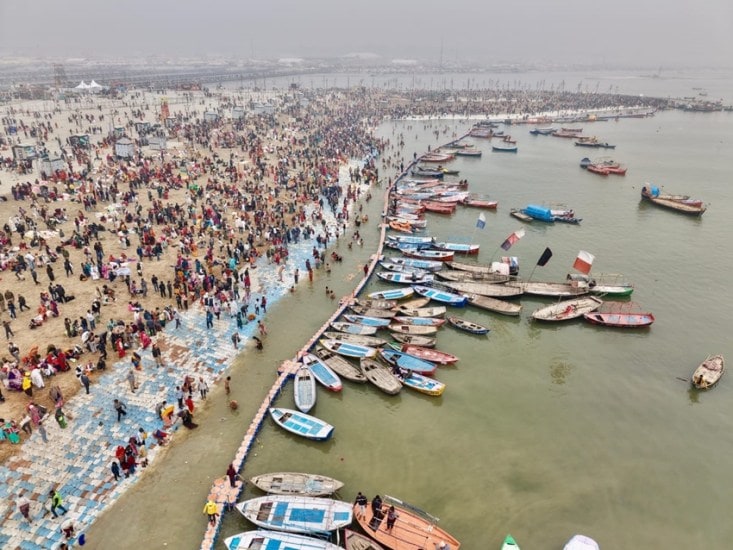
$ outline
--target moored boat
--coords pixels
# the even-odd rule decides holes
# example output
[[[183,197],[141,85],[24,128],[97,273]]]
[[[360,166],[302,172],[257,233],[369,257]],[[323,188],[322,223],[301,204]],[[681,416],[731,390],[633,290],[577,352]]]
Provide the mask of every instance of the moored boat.
[[[344,483],[333,478],[316,474],[292,472],[278,472],[257,475],[251,478],[250,482],[258,488],[263,491],[270,494],[287,495],[298,495],[314,497],[330,495],[336,492],[343,487]]]
[[[456,282],[474,282],[488,284],[499,284],[504,283],[510,280],[510,276],[497,273],[488,273],[469,271],[454,270],[450,271],[444,271],[437,274],[440,279]]]
[[[603,303],[601,300],[593,296],[589,296],[562,301],[555,304],[537,309],[532,314],[532,318],[536,320],[556,322],[559,321],[565,321],[578,318],[599,308]]]
[[[430,326],[439,327],[446,323],[444,319],[430,317],[420,316],[413,317],[411,316],[395,316],[392,321],[393,322],[399,324],[406,324],[420,326]]]
[[[272,418],[278,425],[287,431],[305,438],[318,441],[325,440],[331,437],[334,427],[322,420],[307,414],[291,409],[275,407],[271,407],[269,411]]]
[[[661,198],[661,194],[658,188],[654,186],[644,186],[641,192],[642,198],[658,206],[677,211],[683,214],[695,216],[701,216],[706,211],[706,207],[699,201],[688,199],[679,200],[667,198]]]
[[[465,296],[433,288],[416,285],[413,287],[415,291],[422,296],[426,297],[439,302],[446,303],[453,306],[462,307],[466,305],[467,300]]]
[[[344,322],[332,322],[330,326],[336,330],[342,332],[357,335],[372,335],[376,333],[377,329],[376,327],[368,326],[354,323]]]
[[[318,347],[312,352],[317,356],[331,368],[335,372],[341,377],[347,380],[358,383],[365,383],[366,379],[358,367],[343,357],[322,347]]]
[[[424,336],[433,335],[438,331],[438,327],[432,326],[426,326],[407,324],[392,323],[387,327],[391,332],[404,334]]]
[[[445,384],[433,378],[413,372],[402,378],[402,384],[407,387],[424,394],[434,396],[439,396],[443,394],[446,386]]]
[[[394,316],[395,312],[389,309],[367,308],[362,307],[357,305],[353,305],[349,307],[352,311],[358,315],[381,318],[390,318]]]
[[[400,309],[413,309],[422,308],[427,305],[431,299],[420,296],[419,297],[413,298],[397,304],[394,309],[398,313]]]
[[[368,299],[364,300],[360,299],[354,299],[353,302],[354,305],[362,306],[367,308],[384,309],[389,309],[397,305],[398,302],[395,300],[373,299]]]
[[[434,337],[415,335],[396,333],[392,333],[392,337],[398,342],[405,344],[410,344],[422,347],[429,348],[433,348],[436,344],[436,338]]]
[[[458,282],[446,281],[442,285],[462,294],[476,294],[489,297],[499,297],[508,298],[520,296],[524,293],[522,287],[512,286],[508,284],[502,284],[467,281]]]
[[[369,346],[365,346],[340,340],[321,339],[319,342],[321,346],[332,352],[349,357],[359,358],[366,357],[372,357],[377,354],[377,349]]]
[[[694,386],[698,389],[708,389],[717,384],[724,373],[724,359],[722,355],[710,355],[697,367],[692,376],[691,381]]]
[[[400,345],[390,344],[393,348],[426,361],[444,365],[456,363],[459,359],[457,356],[449,353],[417,345],[404,343]]]
[[[251,499],[238,503],[235,507],[247,520],[260,527],[281,531],[300,533],[323,533],[343,528],[349,525],[353,519],[352,507],[351,503],[325,498],[287,495],[269,495]]]
[[[560,297],[581,296],[589,293],[590,291],[588,284],[581,281],[572,281],[568,283],[509,281],[505,286],[522,290],[525,294],[550,297]]]
[[[252,531],[248,531],[237,534],[223,540],[227,550],[234,550],[280,548],[286,548],[289,550],[340,550],[340,547],[321,539],[291,533],[279,532],[263,529]]]
[[[455,316],[449,316],[448,319],[449,324],[458,329],[467,332],[478,335],[483,335],[489,333],[489,328],[479,324],[463,319],[459,318]]]
[[[535,220],[530,216],[525,213],[520,209],[512,208],[514,209],[510,209],[510,215],[524,222],[530,223]]]
[[[397,309],[403,315],[411,317],[442,317],[446,313],[447,309],[445,306],[425,307],[417,308],[410,308],[402,306],[398,306]]]
[[[384,392],[391,395],[396,395],[402,390],[402,382],[395,376],[394,376],[389,368],[376,360],[365,358],[360,361],[360,367],[367,380]]]
[[[322,334],[326,339],[333,340],[339,340],[350,343],[372,347],[378,347],[386,345],[386,340],[375,336],[361,335],[356,335],[333,331],[327,331]]]
[[[307,352],[301,359],[301,361],[313,374],[317,382],[329,390],[337,392],[342,390],[342,382],[336,373],[324,362],[317,356]]]
[[[316,403],[317,395],[315,378],[312,372],[306,366],[302,366],[296,371],[294,379],[294,401],[297,408],[304,413],[308,413]]]
[[[390,257],[389,261],[394,264],[431,271],[440,271],[443,267],[443,262],[431,260],[422,260],[410,258]]]
[[[501,550],[520,550],[519,546],[514,539],[509,533],[505,538],[503,542]]]
[[[510,142],[503,142],[507,145],[501,144],[492,144],[492,152],[515,153],[518,151],[518,147]]]
[[[415,290],[411,287],[406,287],[402,288],[389,289],[380,291],[376,291],[368,294],[368,297],[372,299],[387,300],[399,300],[413,295]]]
[[[384,281],[399,284],[424,284],[432,282],[435,276],[429,273],[418,274],[415,272],[377,272],[377,276]]]
[[[653,313],[633,312],[624,312],[620,311],[614,312],[600,312],[599,311],[584,314],[584,319],[593,324],[609,327],[622,328],[641,328],[650,326],[655,320]]]
[[[434,373],[437,367],[435,363],[430,362],[404,352],[393,349],[380,349],[380,356],[389,364],[408,371],[426,375],[430,375]]]
[[[345,529],[344,532],[346,550],[384,550],[384,548],[375,541],[363,535],[349,529]]]
[[[469,304],[482,309],[509,316],[517,316],[520,314],[522,307],[521,305],[508,302],[490,297],[472,293],[466,294]]]
[[[346,314],[342,317],[350,323],[363,325],[375,327],[382,327],[387,326],[390,322],[391,318],[379,317],[374,317],[362,315],[354,315]]]
[[[498,206],[498,201],[496,201],[485,199],[473,198],[469,197],[464,200],[462,204],[465,206],[478,208],[489,209],[496,209]]]
[[[454,251],[442,250],[402,249],[403,255],[412,258],[424,260],[439,261],[448,261],[453,260],[454,255]]]
[[[471,255],[478,254],[480,248],[480,244],[470,244],[446,242],[435,242],[432,247],[438,250],[451,251],[458,254],[467,254]]]

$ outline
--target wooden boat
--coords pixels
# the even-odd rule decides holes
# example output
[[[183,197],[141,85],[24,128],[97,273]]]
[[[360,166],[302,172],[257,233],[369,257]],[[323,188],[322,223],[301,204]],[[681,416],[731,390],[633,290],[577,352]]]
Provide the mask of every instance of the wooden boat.
[[[389,344],[393,348],[418,358],[430,362],[444,365],[456,363],[459,359],[458,357],[452,354],[437,350],[412,344],[404,343],[406,344]]]
[[[345,529],[344,532],[346,550],[384,550],[384,548],[375,541],[365,536],[355,532],[349,529]]]
[[[425,326],[409,324],[403,324],[393,323],[388,326],[388,328],[391,332],[411,335],[424,336],[436,334],[438,327],[432,326]]]
[[[496,209],[498,206],[498,201],[494,201],[486,199],[470,198],[471,197],[464,199],[462,204],[465,206],[478,208],[489,209]]]
[[[422,296],[426,297],[439,302],[446,303],[453,306],[462,307],[466,305],[467,300],[465,296],[449,292],[434,288],[417,285],[413,287],[415,291]]]
[[[277,548],[281,548],[291,550],[340,550],[340,547],[325,540],[296,534],[272,531],[263,529],[243,532],[225,539],[224,544],[228,550],[243,550]]]
[[[535,220],[542,221],[548,223],[553,223],[555,220],[555,216],[553,216],[551,209],[542,206],[529,204],[521,211]]]
[[[557,131],[557,128],[553,127],[545,127],[541,128],[533,128],[535,129],[529,131],[530,134],[535,135],[550,135]]]
[[[360,360],[360,367],[367,380],[373,384],[382,391],[391,395],[396,395],[402,390],[402,383],[397,377],[393,375],[390,369],[378,361],[369,358],[365,358]]]
[[[413,233],[413,226],[409,222],[405,221],[389,220],[388,223],[389,228],[395,231],[398,231],[406,233]]]
[[[373,299],[368,299],[364,300],[360,299],[354,299],[353,302],[354,305],[362,306],[367,308],[382,309],[388,309],[392,308],[396,306],[398,302],[395,300]]]
[[[353,323],[343,322],[332,322],[330,326],[336,330],[341,332],[358,335],[372,335],[376,333],[377,329],[376,327],[367,326]]]
[[[410,274],[414,273],[419,276],[422,276],[426,274],[430,273],[430,271],[425,269],[418,268],[385,260],[380,260],[380,266],[389,271]]]
[[[439,250],[407,249],[401,249],[403,255],[412,258],[424,260],[439,261],[449,261],[453,259],[454,255],[454,251]]]
[[[430,298],[421,297],[417,297],[398,304],[394,309],[396,310],[409,309],[416,309],[421,308],[425,306],[430,302]],[[396,313],[400,311],[395,311]]]
[[[594,540],[589,537],[582,535],[576,534],[567,542],[563,548],[563,550],[600,550],[600,546]]]
[[[434,396],[439,396],[443,394],[446,386],[445,384],[434,379],[414,372],[411,372],[402,379],[402,384],[407,387],[424,394]]]
[[[329,477],[316,474],[289,472],[278,472],[276,473],[268,473],[255,476],[250,479],[251,483],[261,490],[269,494],[288,495],[299,495],[312,497],[325,496],[332,494],[336,492],[343,487],[344,483],[338,480]]]
[[[478,157],[482,156],[482,151],[477,149],[466,148],[462,148],[455,151],[455,156],[472,157]]]
[[[411,355],[404,352],[393,349],[380,349],[380,356],[390,365],[395,365],[399,368],[425,375],[430,375],[434,373],[437,367],[435,363],[430,362]]]
[[[426,200],[423,203],[426,211],[434,213],[447,214],[451,214],[455,212],[456,208],[456,203],[444,203],[433,201]]]
[[[355,335],[332,331],[327,331],[322,334],[326,339],[333,340],[337,340],[360,345],[372,347],[378,347],[386,345],[387,341],[379,337],[364,335]]]
[[[608,166],[607,169],[609,174],[618,175],[624,175],[628,172],[626,167],[616,166]]]
[[[587,171],[600,175],[606,176],[610,174],[610,168],[606,166],[602,165],[593,164],[589,164],[585,167]]]
[[[501,548],[501,550],[520,550],[519,546],[514,539],[509,533],[505,538]]]
[[[724,357],[721,355],[710,355],[697,367],[692,376],[691,381],[694,386],[698,389],[708,389],[716,385],[724,373]]]
[[[420,169],[416,168],[411,171],[412,176],[419,178],[443,178],[444,174],[440,171],[436,170]]]
[[[427,225],[427,220],[423,219],[417,219],[417,217],[412,217],[406,215],[402,216],[388,216],[386,220],[390,223],[394,222],[402,225],[407,224],[411,230],[414,229],[424,229]]]
[[[642,198],[658,206],[676,211],[683,214],[695,216],[701,216],[706,211],[706,207],[697,201],[693,201],[689,202],[664,198],[660,198],[658,189],[653,186],[644,186],[641,192]]]
[[[458,254],[464,254],[473,255],[478,254],[480,248],[480,244],[470,244],[446,242],[437,242],[433,244],[433,248],[440,250],[447,251],[451,251]]]
[[[396,333],[392,333],[392,337],[398,342],[405,344],[410,344],[427,348],[433,348],[436,344],[436,338],[434,337],[405,334]]]
[[[525,294],[550,297],[560,297],[579,296],[587,294],[590,292],[589,286],[578,281],[573,281],[569,283],[528,282],[518,281],[510,281],[505,285],[509,288],[514,288],[521,289]]]
[[[364,308],[360,306],[353,306],[353,305],[349,308],[356,314],[370,317],[385,318],[390,318],[394,316],[395,312],[389,309]]]
[[[308,352],[301,358],[301,362],[311,371],[317,382],[326,388],[331,391],[337,392],[342,390],[342,382],[336,373],[324,362],[317,356]]]
[[[369,293],[368,297],[372,299],[387,300],[399,300],[413,295],[415,290],[411,287],[400,288],[390,289]]]
[[[587,313],[583,317],[590,323],[603,326],[621,328],[636,328],[649,327],[655,320],[653,313],[624,312],[620,311],[614,312],[597,312]]]
[[[341,377],[347,380],[358,383],[365,383],[366,380],[362,372],[353,364],[341,356],[322,347],[318,347],[312,352],[325,363],[335,372]]]
[[[497,144],[492,144],[492,152],[515,153],[518,151],[518,147],[514,144],[510,144],[505,145]]]
[[[375,327],[382,327],[387,326],[390,322],[391,318],[375,317],[360,315],[354,315],[346,314],[342,316],[350,323],[358,324],[363,325]]]
[[[509,316],[518,316],[523,306],[489,297],[476,294],[466,294],[469,304],[482,309]]]
[[[526,214],[520,209],[512,208],[514,209],[510,209],[510,215],[524,222],[530,223],[535,220],[530,216]]]
[[[441,317],[447,312],[447,308],[443,306],[416,308],[409,308],[402,306],[398,306],[398,311],[403,314],[410,317]]]
[[[532,314],[532,318],[536,320],[557,322],[558,321],[565,321],[577,318],[594,311],[600,307],[604,302],[593,295],[588,297],[576,298],[559,302],[536,310]]]
[[[633,292],[634,286],[621,280],[622,275],[602,274],[592,277],[582,274],[568,274],[567,279],[573,281],[580,281],[588,284],[591,293],[595,295],[601,295],[617,297],[629,297]]]
[[[260,527],[281,531],[299,533],[324,533],[347,527],[353,520],[352,503],[325,498],[287,495],[269,495],[251,499],[238,503],[235,507],[247,520]]]
[[[476,282],[488,284],[499,284],[504,283],[510,280],[510,276],[497,273],[487,273],[468,271],[455,270],[451,271],[444,271],[437,274],[440,279],[456,282]],[[452,264],[456,262],[448,262]]]
[[[444,286],[460,293],[475,294],[491,297],[501,297],[508,298],[521,296],[524,291],[521,287],[513,286],[509,286],[509,283],[505,284],[486,283],[480,282],[465,281],[463,282],[442,282]]]
[[[458,329],[474,334],[479,335],[483,335],[489,333],[489,328],[470,321],[453,316],[449,316],[448,321],[452,326]]]
[[[443,261],[425,260],[410,258],[390,257],[390,262],[395,264],[431,271],[440,271],[443,267]]]
[[[378,349],[367,346],[356,344],[341,340],[321,339],[319,342],[321,346],[332,352],[337,353],[344,356],[357,358],[368,357],[372,357],[376,355]]]
[[[439,163],[447,162],[454,159],[453,155],[449,154],[442,153],[428,153],[419,158],[422,162]]]
[[[433,274],[426,273],[419,275],[414,272],[409,273],[395,272],[378,272],[377,276],[381,279],[387,282],[402,284],[424,284],[432,282],[434,278]]]
[[[492,270],[491,266],[476,264],[451,261],[444,264],[452,270],[464,271],[484,275],[497,275]]]
[[[371,506],[367,506],[366,517],[356,517],[357,521],[364,531],[385,547],[394,550],[438,550],[442,548],[450,548],[450,550],[458,550],[461,546],[460,542],[444,530],[436,525],[437,519],[411,505],[390,497],[385,497],[384,502],[383,512],[375,518]],[[392,529],[387,532],[385,519],[388,505],[394,505],[398,517]]]
[[[315,406],[317,395],[315,378],[313,374],[306,366],[301,366],[295,374],[294,383],[294,399],[296,407],[303,413],[307,413]]]
[[[419,246],[429,247],[433,245],[434,241],[434,238],[427,236],[387,236],[388,240],[394,241],[398,242],[402,244],[409,244]]]
[[[444,319],[429,317],[397,316],[393,318],[393,322],[399,324],[406,324],[420,326],[430,326],[439,327],[446,323]]]
[[[318,441],[330,438],[334,430],[333,426],[317,418],[301,412],[291,409],[272,407],[268,410],[272,418],[278,425],[287,431],[299,436]]]

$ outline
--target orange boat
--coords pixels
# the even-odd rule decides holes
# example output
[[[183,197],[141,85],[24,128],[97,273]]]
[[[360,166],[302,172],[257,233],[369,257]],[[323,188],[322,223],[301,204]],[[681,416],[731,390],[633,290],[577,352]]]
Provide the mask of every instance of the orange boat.
[[[409,506],[396,499],[385,498],[380,517],[374,518],[371,506],[367,506],[366,515],[355,517],[365,532],[383,546],[391,550],[458,550],[461,543],[442,529],[435,525],[436,519]],[[397,517],[391,530],[387,530],[387,516],[390,505],[394,505]]]
[[[413,233],[413,230],[411,224],[403,222],[393,221],[389,221],[389,227],[393,230],[411,234]]]

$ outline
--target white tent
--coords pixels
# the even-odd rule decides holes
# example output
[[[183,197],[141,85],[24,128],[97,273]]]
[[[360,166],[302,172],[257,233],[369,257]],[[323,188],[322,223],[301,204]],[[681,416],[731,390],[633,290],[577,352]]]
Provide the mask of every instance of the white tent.
[[[75,87],[75,89],[88,89],[91,87],[83,81],[81,81],[80,84]]]
[[[88,88],[99,89],[100,89],[103,87],[97,83],[93,80],[92,80],[90,84],[89,83]]]

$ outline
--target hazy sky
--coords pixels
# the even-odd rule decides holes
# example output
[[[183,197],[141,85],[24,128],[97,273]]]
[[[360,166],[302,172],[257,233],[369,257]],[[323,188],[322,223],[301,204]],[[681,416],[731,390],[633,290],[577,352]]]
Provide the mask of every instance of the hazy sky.
[[[733,66],[733,4],[732,0],[409,0],[0,0],[0,55],[88,57],[160,55],[182,57],[217,55],[261,58],[338,56],[356,52],[371,52],[390,58],[414,58],[439,61],[442,41],[444,61],[513,62],[602,63],[631,66]]]

